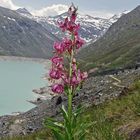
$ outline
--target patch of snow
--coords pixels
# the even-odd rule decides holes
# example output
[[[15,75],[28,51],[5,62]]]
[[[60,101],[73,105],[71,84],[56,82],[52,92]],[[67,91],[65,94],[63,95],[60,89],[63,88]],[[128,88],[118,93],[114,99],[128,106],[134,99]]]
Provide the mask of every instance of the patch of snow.
[[[6,29],[6,26],[2,26],[3,29]]]
[[[7,17],[7,19],[13,21],[17,21],[13,18]]]

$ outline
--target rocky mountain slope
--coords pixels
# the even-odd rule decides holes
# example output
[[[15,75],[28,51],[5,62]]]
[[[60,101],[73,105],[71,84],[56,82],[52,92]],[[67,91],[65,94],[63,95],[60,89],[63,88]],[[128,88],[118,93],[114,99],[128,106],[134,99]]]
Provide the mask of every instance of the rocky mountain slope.
[[[80,32],[79,32],[82,38],[84,38],[86,42],[94,41],[100,37],[109,27],[111,23],[106,19],[99,18],[95,18],[91,16],[87,15],[78,15],[77,22],[80,23],[81,27]],[[38,18],[40,17],[35,17],[35,21],[36,20],[49,30],[51,32],[55,35],[59,36],[60,38],[64,36],[64,35],[60,30],[58,27],[57,21],[59,20],[63,20],[66,17],[67,13],[65,13],[54,17],[44,18],[46,17]]]
[[[96,17],[93,17],[89,15],[86,15],[78,14],[77,22],[80,23],[81,27],[80,32],[79,32],[82,38],[85,39],[86,42],[94,41],[96,40],[103,35],[112,24],[117,21],[120,17],[128,12],[129,11],[125,11],[120,14],[116,15],[108,19]],[[64,35],[58,27],[57,21],[59,20],[63,20],[67,15],[67,13],[63,13],[63,14],[51,17],[47,17],[31,16],[31,13],[30,16],[28,11],[23,8],[23,10],[17,10],[17,12],[34,20],[41,24],[48,30],[52,33],[60,38],[62,38]],[[23,12],[24,10],[24,14]]]
[[[111,19],[113,18],[107,19],[95,17],[93,17],[89,15],[80,15],[79,13],[77,20],[78,24],[79,22],[81,26],[81,28],[79,32],[82,38],[85,39],[86,42],[95,41],[104,34],[111,25],[119,19],[121,15],[120,16],[116,16],[114,20]],[[53,17],[49,17],[48,19],[44,18],[40,18],[36,17],[36,20],[43,25],[48,29],[49,29],[49,31],[58,36],[62,37],[63,35],[63,34],[59,29],[57,23],[57,22],[59,19],[62,20],[65,18],[66,14],[66,13]]]
[[[28,16],[32,16],[32,14],[25,8],[20,8],[16,10],[17,12],[23,15]]]
[[[40,24],[35,21],[23,16],[15,11],[11,10],[6,8],[0,7],[0,55],[10,55],[15,56],[34,57],[49,58],[52,54],[52,46],[54,41],[58,39],[45,28]],[[25,8],[24,11],[20,9],[18,10],[21,12],[25,12]],[[27,12],[26,10],[26,14],[30,14]]]
[[[47,17],[34,17],[27,9],[23,8],[18,9],[15,11],[6,8],[0,7],[0,21],[1,19],[0,26],[0,55],[8,55],[19,56],[30,57],[49,58],[52,54],[52,46],[54,41],[59,40],[57,37],[61,38],[64,34],[60,31],[56,23],[58,19],[63,19],[66,15],[66,13],[53,17],[45,18]],[[97,40],[99,37],[103,35],[113,22],[114,23],[122,14],[117,16],[117,15],[109,19],[96,18],[88,15],[81,15],[79,14],[77,22],[81,22],[81,28],[80,33],[82,38],[83,38],[88,42]]]
[[[85,69],[91,69],[97,67],[117,68],[127,67],[138,64],[140,63],[140,6],[139,6],[133,10],[129,13],[125,15],[124,15],[115,23],[110,27],[104,36],[94,43],[90,44],[87,48],[83,49],[79,54],[79,58],[81,59],[81,63],[82,61]]]

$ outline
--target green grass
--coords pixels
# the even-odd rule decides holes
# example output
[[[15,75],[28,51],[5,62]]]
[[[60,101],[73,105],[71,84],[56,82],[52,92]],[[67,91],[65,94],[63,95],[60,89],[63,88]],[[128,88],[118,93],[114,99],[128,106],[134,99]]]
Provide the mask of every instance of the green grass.
[[[1,140],[52,140],[51,133],[49,130],[44,130],[46,129],[43,130],[26,136],[17,136],[10,138],[4,138],[0,139]]]
[[[131,88],[130,90],[131,90],[128,94],[128,95],[112,101],[108,101],[107,103],[97,106],[89,108],[84,115],[86,116],[86,114],[88,119],[89,117],[89,121],[94,122],[96,122],[90,130],[89,136],[89,140],[123,140],[127,139],[127,135],[131,129],[132,129],[138,126],[140,127],[140,80],[134,84]],[[119,136],[117,130],[122,127],[127,125],[130,124],[130,128],[127,129],[129,130],[124,131],[123,135]]]
[[[88,133],[86,140],[126,140],[129,133],[135,128],[140,127],[140,80],[136,82],[128,89],[130,89],[127,95],[120,97],[122,98],[115,99],[111,101],[107,101],[107,102],[97,106],[93,106],[87,109],[86,110],[79,119],[82,119],[83,123],[84,122],[94,123],[93,124],[89,130],[86,130]],[[46,140],[52,140],[50,132],[46,130],[41,131],[28,136],[22,137],[17,137],[10,139],[3,139],[6,140],[41,140],[39,139]],[[127,129],[125,129],[121,135],[120,135],[118,131],[122,128],[126,126],[127,124]]]
[[[95,42],[82,49],[81,50],[78,55],[79,61],[81,61],[80,65],[82,69],[87,70],[91,70],[89,69],[95,68],[94,64],[97,64],[97,68],[99,66],[107,67],[109,69],[123,68],[136,63],[139,62],[140,58],[140,30],[137,29],[132,26],[135,25],[135,24],[140,26],[140,18],[139,18],[132,16],[131,17],[125,18],[118,20],[118,22],[114,23],[105,35]],[[128,24],[127,25],[124,23],[128,22]],[[113,31],[116,30],[116,32]]]

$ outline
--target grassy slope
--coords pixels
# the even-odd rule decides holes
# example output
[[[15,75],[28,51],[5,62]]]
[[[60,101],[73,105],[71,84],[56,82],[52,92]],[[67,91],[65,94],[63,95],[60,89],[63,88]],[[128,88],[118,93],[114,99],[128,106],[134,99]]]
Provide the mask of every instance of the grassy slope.
[[[129,133],[130,132],[135,128],[139,127],[140,128],[140,87],[140,80],[137,82],[132,86],[130,91],[128,95],[112,101],[108,101],[108,102],[99,106],[94,107],[89,109],[86,113],[88,116],[89,114],[89,120],[93,122],[94,120],[95,124],[90,131],[90,135],[89,140],[121,140],[126,139]],[[123,133],[122,138],[118,136],[118,134],[113,130],[118,130],[119,128],[121,132],[125,126],[127,126],[129,127],[122,132]]]
[[[89,68],[93,68],[95,65],[99,66],[103,64],[105,64],[107,67],[112,68],[125,67],[125,66],[133,64],[134,62],[139,60],[140,52],[140,30],[136,33],[134,33],[130,35],[129,32],[135,32],[130,30],[131,31],[127,31],[126,35],[125,33],[122,33],[122,35],[119,36],[123,36],[123,34],[128,38],[124,42],[123,38],[116,41],[111,45],[112,47],[107,53],[105,50],[104,54],[98,55],[95,54],[89,54],[86,59],[85,57],[84,63],[86,63],[86,68],[91,69]],[[131,37],[131,41],[130,39]],[[94,55],[94,58],[93,56]]]
[[[98,106],[94,106],[87,109],[83,114],[81,118],[84,121],[92,122],[94,124],[88,131],[87,140],[125,140],[127,139],[127,135],[135,128],[140,127],[140,80],[133,84],[130,88],[130,90],[128,94],[127,92],[127,96],[122,96],[121,98],[110,101]],[[43,130],[43,131],[27,136],[23,137],[18,137],[10,139],[3,139],[6,140],[35,140],[38,136],[38,138],[42,138],[42,140],[52,140],[50,133],[47,131]],[[120,136],[116,130],[120,130],[120,131],[123,135]]]
[[[89,69],[93,68],[96,66],[101,66],[105,65],[106,67],[111,68],[125,67],[133,64],[140,60],[140,12],[140,6],[139,6],[131,12],[126,15],[122,16],[117,22],[112,25],[104,36],[97,41],[95,43],[91,44],[79,52],[79,57],[83,63],[82,63],[84,66],[84,68]]]

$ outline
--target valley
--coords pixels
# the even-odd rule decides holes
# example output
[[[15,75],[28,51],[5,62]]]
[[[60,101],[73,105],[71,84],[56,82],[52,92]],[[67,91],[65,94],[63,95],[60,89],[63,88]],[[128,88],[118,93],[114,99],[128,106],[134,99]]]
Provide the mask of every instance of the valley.
[[[140,119],[139,115],[140,111],[139,95],[140,91],[140,6],[138,6],[131,11],[125,11],[108,18],[95,17],[91,15],[85,15],[80,13],[77,18],[76,22],[82,25],[79,31],[80,37],[86,41],[85,46],[79,50],[76,57],[80,63],[76,63],[82,70],[88,72],[88,78],[82,86],[78,87],[79,91],[77,91],[73,98],[72,104],[74,109],[81,104],[85,108],[79,119],[81,119],[84,123],[86,119],[90,123],[95,123],[87,131],[88,134],[86,138],[88,140],[140,140]],[[64,20],[68,14],[67,12],[54,16],[34,16],[25,8],[20,8],[16,10],[11,10],[0,6],[0,62],[6,62],[1,65],[1,70],[6,73],[11,72],[15,72],[12,76],[13,84],[19,87],[23,87],[24,83],[19,86],[20,82],[15,80],[21,76],[16,74],[22,73],[23,79],[26,84],[28,91],[21,90],[27,93],[34,91],[35,99],[30,96],[29,101],[33,107],[28,107],[17,114],[10,115],[9,112],[3,113],[0,117],[0,138],[8,140],[19,140],[23,139],[28,140],[33,140],[42,137],[42,140],[46,140],[46,137],[52,140],[52,134],[49,130],[44,128],[44,119],[49,117],[61,120],[60,108],[63,104],[67,107],[68,100],[65,94],[53,94],[49,91],[48,76],[50,65],[50,59],[54,54],[53,42],[60,42],[64,36],[69,36],[69,34],[64,34],[59,28],[57,24],[58,20]],[[42,85],[40,79],[33,80],[38,74],[33,72],[43,71],[34,65],[45,65],[42,70],[46,72],[45,79],[44,76],[45,72],[41,74],[48,84]],[[7,64],[7,66],[14,66],[17,61],[21,64],[16,67],[20,68],[19,72],[8,67],[4,70],[2,69],[10,59],[11,64]],[[22,97],[23,92],[18,91],[17,96]],[[5,80],[4,78],[6,74],[3,74],[3,81],[1,81],[1,88]],[[41,96],[45,97],[49,96],[51,98],[41,98]],[[27,84],[24,80],[28,77]],[[58,45],[58,49],[64,46]],[[7,88],[11,89],[17,89],[13,87]],[[36,80],[37,84],[33,86]],[[31,62],[26,65],[27,61]],[[23,97],[25,102],[26,97]]]

